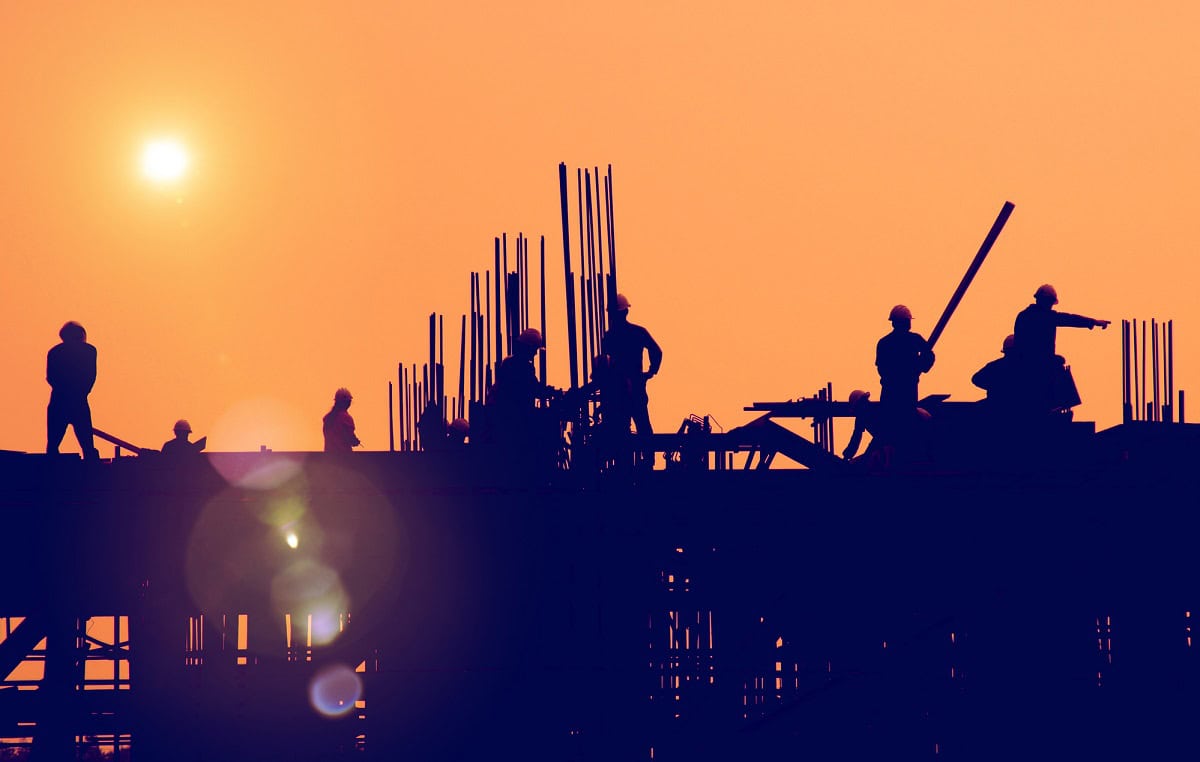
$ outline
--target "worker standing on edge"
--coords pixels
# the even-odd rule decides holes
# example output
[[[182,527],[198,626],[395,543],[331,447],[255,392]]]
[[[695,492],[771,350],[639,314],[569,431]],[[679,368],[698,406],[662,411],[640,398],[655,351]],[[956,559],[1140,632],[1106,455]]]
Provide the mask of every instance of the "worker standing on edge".
[[[335,391],[333,407],[323,418],[324,451],[328,453],[352,453],[352,448],[361,444],[355,433],[355,423],[348,411],[352,401],[352,396],[349,390],[343,387]]]
[[[94,445],[92,422],[88,396],[94,385],[97,374],[97,352],[94,346],[86,342],[86,331],[79,322],[69,321],[59,331],[61,342],[50,349],[47,358],[46,380],[53,389],[47,411],[47,454],[57,454],[68,425],[72,426],[85,459],[98,459],[99,455]]]
[[[1034,302],[1019,313],[1014,322],[1014,347],[1019,358],[1049,359],[1056,356],[1056,328],[1061,327],[1099,328],[1106,329],[1110,321],[1055,311],[1052,307],[1059,302],[1056,291],[1052,285],[1044,284],[1035,291]]]
[[[628,322],[630,303],[623,294],[618,294],[610,309],[610,326],[602,338],[602,352],[611,358],[613,372],[628,381],[630,398],[626,413],[632,420],[638,434],[652,434],[653,430],[648,413],[647,381],[655,376],[661,367],[663,352],[645,327]],[[649,359],[649,370],[643,370],[643,360],[647,355]]]
[[[915,410],[918,399],[918,386],[920,375],[930,370],[935,361],[935,357],[926,340],[920,335],[911,331],[912,313],[905,305],[895,305],[888,316],[894,329],[877,342],[876,365],[879,372],[881,388],[880,404],[893,412]]]
[[[1014,322],[1014,354],[1023,367],[1023,373],[1026,377],[1030,399],[1044,411],[1059,409],[1066,410],[1080,402],[1074,382],[1062,356],[1056,353],[1056,331],[1058,327],[1107,328],[1111,321],[1055,311],[1052,307],[1059,302],[1056,291],[1051,284],[1042,284],[1034,294],[1035,302],[1020,312]]]

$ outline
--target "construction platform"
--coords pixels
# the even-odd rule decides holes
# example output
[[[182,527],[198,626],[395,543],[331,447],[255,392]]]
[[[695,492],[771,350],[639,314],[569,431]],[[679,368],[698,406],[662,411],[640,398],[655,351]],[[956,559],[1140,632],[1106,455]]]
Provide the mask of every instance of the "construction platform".
[[[1193,644],[1192,622],[1200,606],[1194,579],[1197,427],[1136,423],[1089,436],[1090,457],[1013,471],[949,469],[905,473],[717,468],[694,461],[620,475],[513,474],[483,447],[451,453],[363,453],[341,458],[305,453],[213,453],[182,465],[142,456],[95,462],[0,452],[0,521],[7,544],[0,571],[0,738],[40,759],[71,759],[92,747],[115,748],[125,759],[586,759],[1003,758],[1060,755],[1108,758],[1195,750],[1191,719],[1200,703],[1200,643]],[[733,452],[736,433],[705,451]],[[680,439],[646,448],[677,453]]]

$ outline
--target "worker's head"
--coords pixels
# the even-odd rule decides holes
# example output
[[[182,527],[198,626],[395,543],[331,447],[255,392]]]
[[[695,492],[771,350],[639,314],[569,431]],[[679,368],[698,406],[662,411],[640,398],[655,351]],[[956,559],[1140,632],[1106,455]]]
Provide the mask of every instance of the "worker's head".
[[[534,328],[527,328],[522,330],[515,340],[517,346],[531,352],[535,351],[543,346],[543,340],[540,331]]]
[[[192,429],[189,422],[185,419],[179,419],[174,425],[173,430],[177,437],[181,435],[185,436],[191,433]]]
[[[904,304],[898,304],[893,307],[889,314],[889,319],[896,328],[907,328],[911,326],[912,319],[912,313]]]
[[[1053,305],[1058,303],[1058,299],[1056,289],[1050,284],[1044,284],[1039,286],[1034,295],[1036,303]]]
[[[859,409],[864,406],[871,396],[869,391],[855,389],[851,392],[848,399],[852,408]]]
[[[352,396],[350,392],[347,388],[344,387],[337,389],[334,395],[334,403],[335,407],[348,408],[353,400]]]
[[[86,340],[86,332],[83,326],[79,323],[75,321],[69,321],[62,326],[59,332],[60,339],[63,341],[82,341]]]
[[[465,438],[469,433],[469,423],[467,419],[460,417],[458,417],[453,420],[449,426],[449,430],[451,433],[459,438]]]
[[[1002,352],[1006,354],[1014,347],[1015,343],[1015,335],[1010,334],[1003,340],[1002,347]]]
[[[610,310],[614,312],[626,312],[630,309],[631,305],[627,297],[623,294],[618,293],[615,299],[610,306]]]

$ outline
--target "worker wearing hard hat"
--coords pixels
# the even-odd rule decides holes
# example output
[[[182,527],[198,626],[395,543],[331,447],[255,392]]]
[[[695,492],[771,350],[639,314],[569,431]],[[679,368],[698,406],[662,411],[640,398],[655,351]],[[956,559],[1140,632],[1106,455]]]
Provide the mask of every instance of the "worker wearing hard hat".
[[[1044,284],[1036,290],[1033,303],[1019,313],[1014,324],[1014,350],[1019,358],[1050,358],[1056,355],[1056,331],[1057,327],[1107,328],[1111,321],[1055,311],[1052,307],[1059,302],[1055,288],[1049,284]]]
[[[335,392],[333,405],[331,409],[323,418],[324,451],[328,453],[336,453],[343,454],[352,452],[352,448],[361,444],[355,433],[355,423],[348,411],[353,399],[349,390],[343,387]]]
[[[1023,389],[1021,394],[1028,402],[1032,412],[1042,413],[1056,411],[1066,412],[1080,401],[1074,381],[1063,357],[1056,352],[1056,333],[1058,327],[1106,328],[1111,321],[1055,311],[1052,307],[1059,302],[1056,290],[1051,284],[1044,284],[1035,291],[1033,303],[1021,311],[1015,319],[1013,355],[1020,364]]]
[[[888,316],[894,329],[879,340],[876,353],[876,364],[880,377],[881,390],[880,403],[891,410],[915,409],[918,398],[918,387],[920,375],[930,370],[936,359],[924,337],[911,331],[913,317],[911,312],[905,305],[895,305]]]
[[[162,455],[172,458],[184,458],[198,454],[206,445],[206,436],[194,442],[188,441],[193,429],[187,419],[179,419],[173,427],[174,438],[165,442],[161,449]]]
[[[470,432],[470,428],[469,421],[465,418],[461,417],[457,417],[449,424],[447,432],[447,441],[449,445],[456,446],[465,445]]]
[[[618,294],[609,308],[610,326],[602,338],[602,353],[610,357],[613,372],[628,382],[630,396],[629,403],[626,407],[638,434],[652,434],[653,430],[648,413],[648,396],[645,383],[659,373],[664,353],[645,327],[628,322],[628,315],[631,304],[624,294]],[[647,357],[649,363],[647,368],[643,363]]]
[[[547,388],[537,377],[533,359],[544,344],[540,331],[533,328],[526,328],[520,332],[513,342],[513,353],[502,361],[497,370],[491,401],[507,411],[525,411],[534,409],[537,400],[548,396]]]
[[[844,459],[851,460],[855,458],[860,447],[863,433],[871,433],[872,439],[863,457],[873,455],[881,446],[878,416],[869,405],[870,392],[863,390],[853,390],[849,396],[849,405],[854,417],[854,428],[850,439],[842,453]]]
[[[986,364],[972,376],[971,380],[974,385],[986,391],[987,402],[994,407],[1009,408],[1014,403],[1019,384],[1017,362],[1012,352],[1015,342],[1015,336],[1010,334],[1002,342],[1002,356]]]

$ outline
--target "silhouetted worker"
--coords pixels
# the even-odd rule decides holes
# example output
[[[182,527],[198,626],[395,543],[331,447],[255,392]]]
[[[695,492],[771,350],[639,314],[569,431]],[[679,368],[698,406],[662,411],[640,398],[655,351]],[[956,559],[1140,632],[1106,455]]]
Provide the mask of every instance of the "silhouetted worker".
[[[94,445],[92,422],[88,396],[94,385],[97,373],[97,350],[86,341],[86,330],[76,321],[68,321],[59,331],[61,343],[51,348],[47,357],[46,379],[52,390],[47,412],[47,454],[57,454],[68,425],[72,426],[85,459],[98,459],[99,455]]]
[[[180,419],[175,424],[173,429],[175,437],[163,444],[161,451],[163,455],[172,458],[187,458],[198,454],[206,445],[206,436],[194,442],[189,442],[189,436],[193,432],[188,420]]]
[[[470,426],[467,418],[457,417],[450,424],[447,431],[447,441],[451,447],[456,447],[465,446],[468,437],[470,433]]]
[[[648,396],[645,383],[658,374],[664,354],[645,327],[628,322],[630,303],[623,294],[618,294],[610,309],[610,326],[602,338],[602,352],[611,358],[614,373],[628,382],[629,391],[628,414],[632,420],[638,434],[652,434],[653,430],[648,413]],[[649,356],[649,369],[644,370],[643,360]]]
[[[333,407],[323,418],[324,451],[328,453],[352,453],[352,448],[361,444],[355,433],[355,423],[348,411],[352,401],[352,396],[348,389],[340,388],[335,392]]]
[[[1056,331],[1057,327],[1107,328],[1111,321],[1055,311],[1052,307],[1059,302],[1055,288],[1049,284],[1044,284],[1036,290],[1034,296],[1035,302],[1027,307],[1018,314],[1014,324],[1015,350],[1020,358],[1050,358],[1056,355]]]
[[[1111,321],[1055,311],[1053,307],[1058,301],[1056,290],[1049,284],[1042,284],[1034,294],[1035,302],[1021,311],[1015,319],[1013,353],[1023,365],[1028,377],[1031,397],[1039,407],[1050,409],[1065,409],[1079,403],[1079,397],[1064,358],[1056,353],[1056,332],[1058,327],[1106,328]]]
[[[935,361],[935,356],[922,336],[911,331],[912,313],[905,305],[895,305],[888,316],[894,329],[877,342],[876,365],[879,372],[881,388],[880,404],[894,411],[916,408],[918,398],[918,386],[920,375],[930,370]]]
[[[513,354],[505,358],[498,367],[493,392],[493,400],[498,407],[509,413],[527,413],[534,409],[536,401],[550,396],[548,389],[537,377],[533,360],[544,342],[538,329],[526,328],[513,340]]]
[[[1022,381],[1018,362],[1012,353],[1015,342],[1015,335],[1008,335],[1002,343],[1002,357],[988,363],[973,375],[971,380],[974,385],[986,391],[986,401],[998,412],[1010,411],[1019,406]]]
[[[862,390],[855,390],[850,393],[848,400],[854,415],[854,427],[851,437],[843,451],[842,455],[845,460],[851,460],[855,458],[860,447],[863,434],[870,432],[872,439],[862,457],[870,457],[882,447],[880,417],[869,405],[870,392]]]
[[[536,402],[557,397],[558,393],[538,379],[532,361],[543,344],[542,337],[538,329],[526,328],[513,340],[513,353],[502,361],[497,370],[496,381],[490,396],[492,411],[491,424],[495,440],[507,447],[502,453],[517,470],[538,469],[552,465],[558,442],[558,422],[547,408],[539,408]]]

